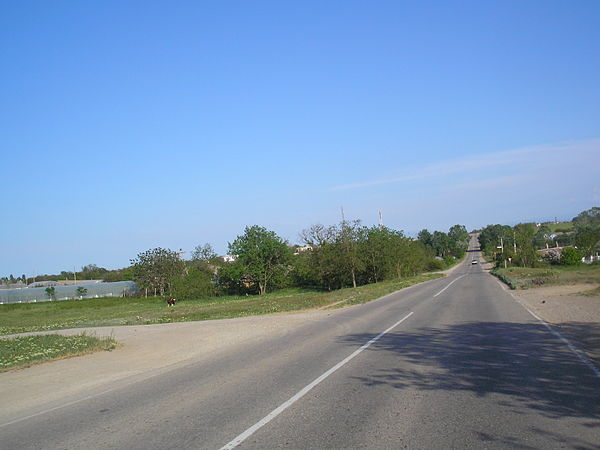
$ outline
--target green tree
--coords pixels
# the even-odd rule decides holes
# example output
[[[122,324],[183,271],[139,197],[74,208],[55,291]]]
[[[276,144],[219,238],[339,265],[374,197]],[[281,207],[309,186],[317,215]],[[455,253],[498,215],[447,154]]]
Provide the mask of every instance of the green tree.
[[[207,262],[216,257],[217,255],[214,250],[210,243],[205,244],[196,246],[192,252],[191,256],[193,261],[202,261]]]
[[[335,242],[337,237],[337,229],[333,226],[327,227],[320,224],[316,224],[307,229],[303,230],[300,234],[300,239],[305,245],[309,246],[311,250],[299,255],[296,259],[296,268],[294,276],[305,286],[318,287],[324,288],[330,290],[341,286],[339,279],[338,254]]]
[[[246,280],[243,266],[235,262],[227,262],[219,268],[217,276],[217,281],[220,291],[230,294],[241,294],[256,293],[257,291],[255,285],[251,285],[249,281]]]
[[[45,289],[45,292],[49,299],[51,300],[55,299],[56,291],[55,287],[54,286],[50,286]]]
[[[367,270],[368,281],[377,283],[379,281],[388,278],[394,269],[395,245],[396,240],[403,237],[401,232],[396,232],[384,226],[375,226],[364,230],[365,237],[362,241],[361,255],[364,261],[364,266]]]
[[[448,235],[450,242],[450,250],[451,254],[457,258],[461,258],[467,250],[469,241],[469,234],[465,226],[456,224],[449,229]]]
[[[258,225],[246,227],[243,235],[237,237],[234,242],[229,244],[229,253],[237,259],[231,264],[240,269],[244,282],[256,287],[260,295],[264,295],[275,281],[280,281],[289,270],[292,254],[287,242],[280,238],[276,233]],[[233,269],[225,269],[230,271]]]
[[[600,239],[600,227],[598,228],[588,225],[583,226],[579,226],[576,230],[574,240],[577,247],[586,258],[592,256],[595,252],[598,247]]]
[[[571,247],[567,247],[562,250],[560,259],[560,263],[564,265],[577,265],[581,264],[582,254],[578,249]]]
[[[428,264],[432,259],[432,250],[427,247],[420,241],[414,241],[405,237],[400,234],[394,238],[394,256],[395,276],[398,278],[415,275],[425,270]]]
[[[597,250],[600,243],[600,207],[594,207],[590,209],[583,211],[574,218],[572,220],[575,230],[573,238],[573,242],[586,258],[593,256]]]
[[[132,259],[131,263],[133,267],[133,278],[144,291],[147,297],[149,291],[154,293],[154,295],[165,295],[165,291],[171,293],[171,287],[172,281],[183,274],[185,269],[184,263],[181,259],[178,252],[167,249],[159,248],[154,248],[138,254],[136,258]]]
[[[357,273],[363,269],[364,263],[360,256],[360,247],[359,243],[363,236],[360,226],[360,221],[344,221],[341,222],[337,235],[336,243],[339,249],[341,268],[350,275],[353,288],[357,288]]]
[[[104,280],[107,275],[109,271],[103,267],[99,267],[94,264],[89,264],[81,267],[81,272],[79,276],[80,279],[102,279]]]
[[[77,295],[80,297],[82,297],[86,296],[88,291],[87,288],[80,286],[76,288]]]
[[[216,295],[216,287],[213,281],[213,274],[198,267],[193,267],[188,270],[188,273],[180,277],[176,278],[172,281],[172,295],[181,300],[192,299],[197,299]]]
[[[417,236],[419,241],[421,241],[424,245],[428,247],[433,248],[433,235],[426,229],[424,229],[419,232]]]
[[[581,212],[579,215],[572,219],[575,228],[585,227],[600,228],[600,207],[592,207],[591,209]]]
[[[547,243],[549,245],[553,242],[550,238],[551,232],[547,225],[542,225],[538,227],[533,239],[533,243],[534,247],[539,249],[546,247]]]
[[[490,254],[494,253],[503,252],[498,247],[502,245],[505,253],[512,248],[514,243],[513,238],[513,230],[511,226],[496,224],[494,225],[489,225],[482,229],[479,236],[479,242],[481,247],[485,252]]]
[[[513,229],[516,246],[516,258],[518,264],[524,267],[535,267],[538,260],[538,256],[533,244],[533,239],[537,230],[535,225],[531,223],[522,223],[515,226]]]
[[[450,238],[446,233],[439,231],[434,231],[432,238],[432,246],[437,256],[444,258],[450,254],[452,244]]]

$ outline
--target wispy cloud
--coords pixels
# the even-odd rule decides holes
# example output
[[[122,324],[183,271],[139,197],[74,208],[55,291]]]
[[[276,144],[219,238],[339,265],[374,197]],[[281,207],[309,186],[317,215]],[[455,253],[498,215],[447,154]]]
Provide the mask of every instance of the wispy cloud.
[[[588,167],[596,162],[600,163],[600,139],[568,142],[547,145],[535,146],[446,160],[433,164],[412,167],[404,170],[395,177],[391,177],[360,181],[332,187],[328,190],[335,191],[366,188],[381,185],[386,185],[419,180],[440,179],[455,175],[479,174],[483,171],[492,172],[496,171],[504,173],[504,177],[499,179],[506,181],[512,177],[525,177],[524,172],[534,172],[555,171],[565,167],[566,161],[570,167],[581,163]]]

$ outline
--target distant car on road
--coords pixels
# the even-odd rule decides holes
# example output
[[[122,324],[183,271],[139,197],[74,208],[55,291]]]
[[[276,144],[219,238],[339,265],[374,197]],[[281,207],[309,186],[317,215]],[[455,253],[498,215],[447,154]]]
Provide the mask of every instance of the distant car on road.
[[[472,260],[472,263],[470,264],[478,264],[478,261],[476,260]]]

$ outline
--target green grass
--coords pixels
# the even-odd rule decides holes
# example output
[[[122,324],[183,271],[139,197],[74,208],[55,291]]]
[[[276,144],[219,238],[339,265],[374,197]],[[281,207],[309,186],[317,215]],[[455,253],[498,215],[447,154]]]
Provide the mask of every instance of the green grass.
[[[545,224],[550,230],[551,233],[562,232],[569,232],[574,231],[574,226],[572,222],[560,222],[555,224],[553,223]]]
[[[193,300],[179,301],[174,308],[167,307],[164,299],[156,297],[146,298],[106,298],[37,303],[0,305],[0,335],[24,332],[89,327],[150,324],[192,321],[231,318],[327,307],[338,307],[366,302],[414,284],[441,277],[441,274],[426,274],[413,277],[328,292],[310,290],[290,289],[279,291],[261,296],[229,296],[204,298]]]
[[[547,285],[568,285],[585,283],[594,284],[600,284],[600,265],[587,265],[583,264],[576,266],[551,266],[544,268],[525,268],[515,267],[504,269],[496,269],[492,272],[501,279],[513,289],[525,289],[539,287]]]
[[[81,355],[103,350],[111,350],[116,347],[116,343],[111,337],[101,338],[84,334],[72,336],[48,335],[24,336],[9,338],[0,338],[0,372],[11,369],[25,367],[50,360]]]

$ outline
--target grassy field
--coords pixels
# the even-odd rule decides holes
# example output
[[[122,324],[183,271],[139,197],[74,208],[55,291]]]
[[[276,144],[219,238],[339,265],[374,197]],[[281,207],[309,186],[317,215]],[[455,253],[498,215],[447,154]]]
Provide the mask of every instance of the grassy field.
[[[178,302],[175,307],[168,308],[163,298],[109,298],[74,300],[54,302],[0,305],[0,335],[4,335],[30,331],[55,330],[59,329],[106,326],[152,324],[230,318],[327,307],[338,307],[366,302],[411,285],[444,276],[440,274],[425,274],[414,277],[328,292],[293,289],[284,290],[262,296],[234,296],[212,297]]]
[[[564,285],[585,283],[586,284],[600,284],[600,265],[587,265],[583,264],[576,266],[552,266],[545,268],[524,268],[516,267],[504,269],[497,269],[493,272],[513,289],[525,289],[551,285]]]
[[[567,232],[574,231],[574,226],[572,222],[561,222],[554,224],[555,223],[545,224],[549,229],[550,229],[551,233],[562,232]]]
[[[111,337],[100,338],[84,334],[73,336],[46,335],[30,336],[23,336],[12,338],[0,338],[0,372],[16,368],[27,367],[34,364],[50,360],[81,355],[103,350],[111,350],[116,347],[116,343]]]

